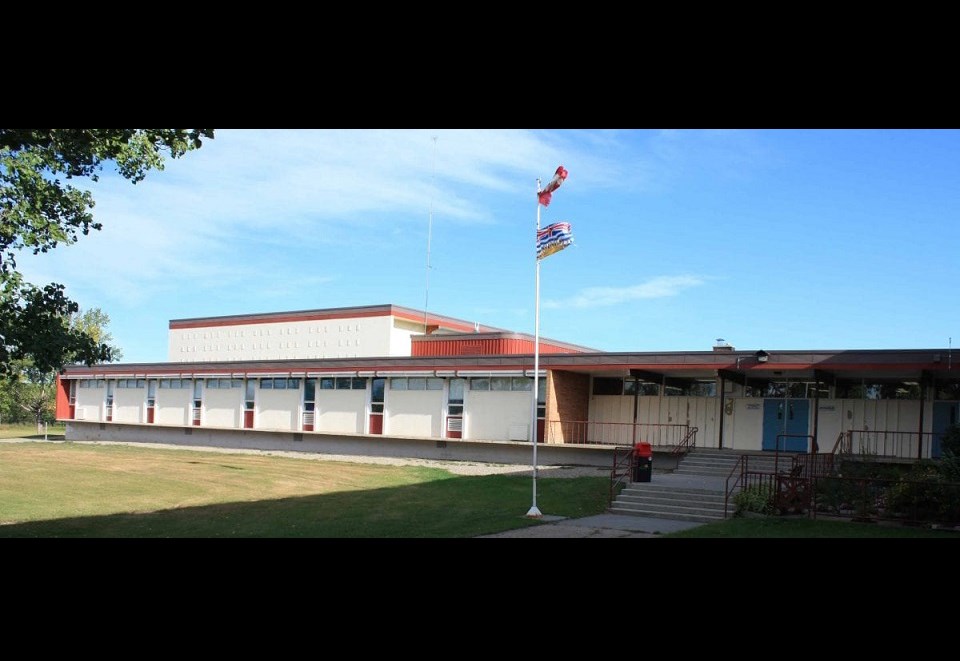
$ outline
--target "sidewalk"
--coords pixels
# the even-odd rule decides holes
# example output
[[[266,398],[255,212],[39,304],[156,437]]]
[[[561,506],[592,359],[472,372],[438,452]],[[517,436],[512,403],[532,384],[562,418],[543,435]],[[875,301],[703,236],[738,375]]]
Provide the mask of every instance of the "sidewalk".
[[[544,515],[542,524],[481,536],[479,538],[654,538],[666,533],[678,531],[698,526],[704,524],[699,523],[656,518],[613,514],[601,514],[580,518],[569,518]]]

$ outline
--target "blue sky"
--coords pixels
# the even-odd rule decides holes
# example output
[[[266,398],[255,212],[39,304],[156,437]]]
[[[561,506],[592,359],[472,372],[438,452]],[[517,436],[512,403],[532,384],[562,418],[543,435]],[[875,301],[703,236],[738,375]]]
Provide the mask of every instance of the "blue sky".
[[[111,317],[110,329],[127,362],[165,362],[169,319],[391,303],[422,310],[425,302],[428,227],[432,218],[428,308],[434,312],[532,334],[534,330],[536,180],[547,182],[561,163],[570,175],[541,214],[541,225],[564,220],[571,223],[575,244],[541,262],[541,335],[608,351],[708,351],[719,337],[740,349],[845,349],[946,348],[950,337],[960,342],[960,313],[955,302],[960,270],[953,249],[960,237],[960,130],[506,130],[502,129],[312,130],[217,129],[215,139],[135,185],[109,172],[90,185],[102,230],[41,256],[22,255],[18,262],[31,283],[62,282],[82,308],[99,307]]]

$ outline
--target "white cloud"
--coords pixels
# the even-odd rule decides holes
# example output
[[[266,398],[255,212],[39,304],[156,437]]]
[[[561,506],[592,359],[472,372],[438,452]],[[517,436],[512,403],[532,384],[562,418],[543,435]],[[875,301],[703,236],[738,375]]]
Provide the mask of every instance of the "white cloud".
[[[592,287],[583,289],[570,299],[558,301],[544,301],[543,306],[549,308],[559,308],[568,307],[581,308],[610,306],[637,300],[669,297],[678,295],[684,290],[701,285],[706,282],[706,278],[700,276],[682,275],[680,276],[657,276],[637,285],[621,287]]]

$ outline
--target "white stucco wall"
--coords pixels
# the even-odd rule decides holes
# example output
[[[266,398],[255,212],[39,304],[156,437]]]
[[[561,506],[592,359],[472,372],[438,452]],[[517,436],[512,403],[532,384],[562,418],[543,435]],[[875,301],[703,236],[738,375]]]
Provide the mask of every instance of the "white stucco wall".
[[[205,388],[203,395],[203,408],[201,422],[202,426],[238,428],[242,426],[242,414],[244,403],[244,388],[219,388],[215,389]]]
[[[418,437],[441,437],[441,428],[445,398],[443,391],[391,391],[386,394],[386,410],[383,433],[387,434]]]
[[[401,356],[407,356],[411,355],[411,336],[417,334],[423,334],[424,328],[423,324],[418,325],[406,320],[396,319],[394,317],[390,331],[390,344],[389,349],[391,353],[388,355]]]
[[[99,421],[103,419],[103,407],[106,395],[106,388],[78,388],[77,389],[75,416],[76,419],[84,420]]]
[[[410,354],[410,344],[408,338],[403,353],[392,353],[395,339],[391,315],[379,317],[352,317],[330,320],[245,324],[211,327],[168,330],[168,361],[173,362],[190,362],[274,359],[372,357]],[[398,343],[398,348],[403,349],[402,343]]]
[[[365,433],[364,418],[366,410],[367,390],[323,390],[317,389],[316,394],[316,410],[314,431],[320,432],[353,433]]]
[[[142,388],[118,388],[114,390],[113,422],[145,422],[145,413],[146,387]]]
[[[255,426],[258,429],[285,430],[300,430],[299,413],[302,401],[302,395],[301,390],[270,390],[258,389],[256,403]]]
[[[464,438],[478,440],[514,440],[518,441],[529,440],[529,433],[532,393],[527,391],[468,391],[464,419]]]
[[[680,441],[681,430],[652,428],[644,425],[685,425],[698,428],[697,444],[702,446],[711,444],[715,447],[718,430],[719,397],[659,396],[639,396],[637,403],[638,440],[650,442],[656,445],[671,445]],[[603,442],[632,443],[634,400],[633,395],[592,395],[590,399],[589,420],[594,423],[620,423],[623,427],[611,426],[607,429],[595,429],[592,433],[603,433]]]
[[[180,389],[158,388],[156,395],[155,424],[188,425],[192,424],[192,398],[193,392],[192,388]]]

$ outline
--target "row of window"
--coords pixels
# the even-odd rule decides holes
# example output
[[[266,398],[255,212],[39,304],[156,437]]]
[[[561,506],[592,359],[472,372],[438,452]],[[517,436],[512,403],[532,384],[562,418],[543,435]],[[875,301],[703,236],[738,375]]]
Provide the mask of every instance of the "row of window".
[[[486,377],[482,378],[470,378],[469,382],[471,391],[531,391],[533,384],[532,378],[526,377]]]
[[[470,389],[476,391],[532,391],[532,377],[484,377],[469,379]],[[390,389],[397,391],[442,391],[445,379],[436,377],[395,377],[390,379]],[[366,390],[367,378],[358,377],[322,377],[317,379],[307,379],[307,385],[311,388],[318,383],[320,390]],[[260,389],[299,389],[301,378],[260,378],[259,383]],[[243,388],[243,379],[219,378],[204,379],[205,386],[209,389]],[[159,387],[166,389],[193,388],[193,379],[159,379]],[[147,379],[118,379],[115,384],[119,388],[146,388]],[[104,387],[106,382],[104,379],[79,379],[79,388]],[[463,380],[453,379],[458,388],[462,388]],[[594,394],[616,394],[611,392],[598,393]]]
[[[662,386],[664,396],[718,397],[717,381],[692,381],[681,386],[666,385],[632,379],[596,377],[593,380],[592,395],[623,395],[658,396]],[[886,383],[865,383],[839,382],[835,387],[834,399],[865,399],[876,400],[897,399],[920,400],[920,386],[914,382]],[[752,386],[749,381],[743,390],[743,396],[761,398],[831,398],[830,389],[823,383],[797,381],[793,382],[759,382]],[[942,385],[937,388],[935,399],[960,399],[960,386]]]

